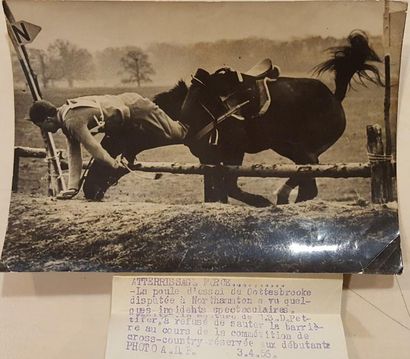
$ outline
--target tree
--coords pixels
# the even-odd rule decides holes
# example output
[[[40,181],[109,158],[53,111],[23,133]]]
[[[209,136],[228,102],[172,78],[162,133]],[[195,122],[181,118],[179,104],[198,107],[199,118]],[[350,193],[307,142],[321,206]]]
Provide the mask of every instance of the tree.
[[[140,49],[136,49],[128,51],[126,55],[121,58],[121,62],[125,71],[128,75],[128,77],[122,80],[125,83],[129,83],[136,82],[139,88],[142,82],[152,82],[150,75],[156,74],[151,64],[148,60],[148,55]]]
[[[109,47],[102,50],[95,52],[96,76],[102,83],[116,86],[122,82],[120,74],[124,74],[124,68],[121,59],[127,55],[129,51],[139,49],[134,46],[124,46],[120,47]]]
[[[30,62],[35,73],[37,74],[38,78],[41,82],[43,88],[48,88],[50,83],[54,80],[58,80],[61,79],[61,71],[59,71],[58,62],[50,56],[48,52],[42,49],[36,49],[34,48],[29,50]]]
[[[66,40],[58,39],[48,46],[48,51],[50,60],[53,64],[53,68],[57,77],[63,79],[67,80],[69,87],[72,87],[74,80],[91,78],[94,73],[95,68],[92,55],[85,49],[79,47]]]

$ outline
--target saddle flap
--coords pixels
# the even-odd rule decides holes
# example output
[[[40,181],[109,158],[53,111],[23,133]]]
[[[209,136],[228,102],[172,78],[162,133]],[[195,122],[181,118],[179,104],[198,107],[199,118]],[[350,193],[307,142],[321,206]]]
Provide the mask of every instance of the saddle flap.
[[[258,93],[259,101],[259,110],[258,115],[261,116],[265,114],[269,108],[271,104],[271,97],[268,86],[268,83],[276,80],[272,79],[266,77],[262,80],[257,80],[256,83],[256,88]]]
[[[245,73],[247,75],[255,77],[263,76],[263,75],[271,70],[273,65],[272,66],[272,61],[268,58],[265,59],[258,63]]]
[[[258,63],[244,74],[253,77],[257,79],[262,79],[266,77],[270,78],[271,79],[275,79],[279,77],[280,73],[280,71],[278,67],[273,65],[271,59],[267,58]]]

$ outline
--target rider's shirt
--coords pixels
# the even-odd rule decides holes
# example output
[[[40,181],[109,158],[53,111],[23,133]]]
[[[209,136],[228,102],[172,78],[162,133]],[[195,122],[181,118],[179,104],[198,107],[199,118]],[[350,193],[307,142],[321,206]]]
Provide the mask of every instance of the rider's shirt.
[[[80,182],[82,166],[81,144],[97,161],[105,163],[112,168],[116,162],[94,137],[93,133],[102,132],[113,133],[117,135],[116,129],[123,128],[130,130],[137,129],[143,129],[160,139],[162,144],[181,143],[186,135],[186,129],[178,122],[173,120],[152,101],[135,93],[125,93],[118,95],[86,96],[70,100],[58,109],[58,117],[62,124],[62,129],[67,138],[67,144],[69,164],[69,182],[68,187],[78,189]]]

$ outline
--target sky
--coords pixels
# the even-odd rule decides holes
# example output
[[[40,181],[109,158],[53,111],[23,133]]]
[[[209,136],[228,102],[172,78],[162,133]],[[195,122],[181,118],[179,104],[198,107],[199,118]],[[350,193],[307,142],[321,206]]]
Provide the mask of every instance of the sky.
[[[110,2],[34,1],[10,0],[8,2],[16,20],[24,20],[41,26],[42,30],[32,46],[45,49],[53,40],[60,38],[67,39],[81,47],[94,51],[109,47],[131,45],[143,47],[155,42],[190,43],[205,41],[211,42],[222,39],[238,39],[250,37],[263,37],[276,40],[287,40],[304,37],[315,36],[344,38],[354,29],[360,28],[372,35],[382,35],[383,2],[345,2],[341,1],[315,2],[200,2]]]

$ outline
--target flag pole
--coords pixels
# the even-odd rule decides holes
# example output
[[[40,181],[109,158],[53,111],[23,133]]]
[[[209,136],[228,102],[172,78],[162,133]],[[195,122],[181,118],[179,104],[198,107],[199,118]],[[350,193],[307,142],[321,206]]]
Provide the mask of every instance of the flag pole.
[[[391,95],[391,82],[390,69],[391,65],[390,46],[390,11],[389,0],[385,0],[384,16],[383,29],[384,27],[383,35],[385,54],[384,68],[385,72],[385,88],[384,111],[385,132],[386,136],[386,155],[391,155],[392,151],[391,131],[390,124],[390,117]]]
[[[390,48],[391,44],[390,33],[390,5],[389,0],[385,0],[384,3],[383,30],[383,39],[385,55],[384,58],[385,85],[384,104],[384,114],[385,136],[385,153],[386,159],[391,157],[392,153],[392,138],[390,120],[391,94],[391,63]],[[387,201],[393,201],[393,189],[391,171],[390,162],[385,168],[386,176],[385,182],[386,184],[385,193]]]
[[[36,75],[31,67],[28,54],[24,44],[20,43],[17,38],[16,33],[12,26],[17,23],[16,22],[11,10],[5,0],[3,0],[3,7],[6,18],[7,30],[26,79],[29,88],[34,101],[42,100],[42,96]],[[51,133],[41,130],[41,132],[47,153],[48,165],[48,194],[54,196],[61,191],[66,190],[66,185],[64,179],[59,156],[55,144],[54,139]]]

